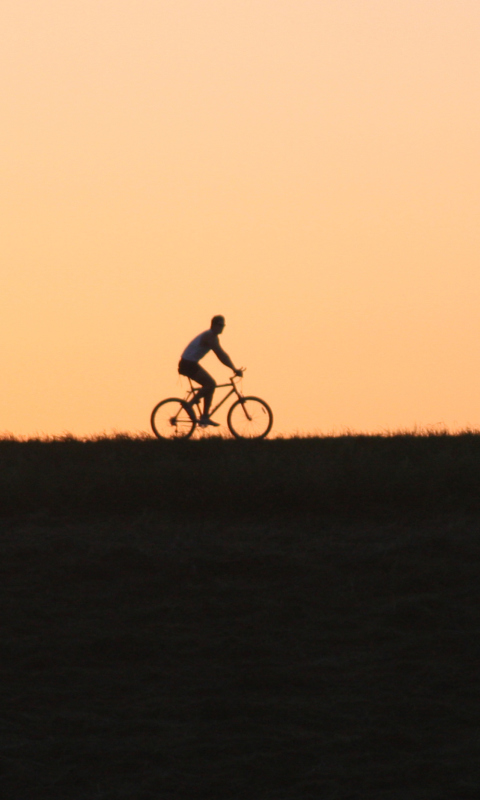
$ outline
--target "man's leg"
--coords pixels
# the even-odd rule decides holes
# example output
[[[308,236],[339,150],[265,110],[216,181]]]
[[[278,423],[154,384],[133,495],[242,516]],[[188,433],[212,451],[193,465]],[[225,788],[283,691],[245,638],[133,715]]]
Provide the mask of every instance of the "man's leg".
[[[208,372],[199,365],[197,365],[197,370],[193,379],[202,386],[201,390],[197,393],[196,397],[197,401],[203,397],[204,401],[204,415],[208,416],[213,396],[216,386],[216,382]]]

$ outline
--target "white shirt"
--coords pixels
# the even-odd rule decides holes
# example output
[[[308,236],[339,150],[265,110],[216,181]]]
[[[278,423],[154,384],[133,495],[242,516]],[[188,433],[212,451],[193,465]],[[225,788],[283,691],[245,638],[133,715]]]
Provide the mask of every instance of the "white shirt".
[[[183,352],[181,357],[189,361],[197,362],[201,359],[212,349],[210,344],[206,344],[201,340],[208,331],[204,331],[192,340],[187,346]]]

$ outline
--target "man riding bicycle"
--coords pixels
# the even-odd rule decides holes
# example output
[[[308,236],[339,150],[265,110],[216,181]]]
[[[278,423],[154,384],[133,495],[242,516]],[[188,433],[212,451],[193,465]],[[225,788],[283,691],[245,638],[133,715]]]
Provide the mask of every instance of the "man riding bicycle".
[[[196,393],[195,402],[203,397],[204,403],[204,409],[199,421],[200,426],[217,426],[220,425],[209,418],[209,411],[216,386],[215,379],[198,363],[211,349],[225,366],[229,367],[238,376],[242,376],[242,370],[236,368],[228,355],[221,347],[218,338],[225,326],[225,318],[221,315],[217,315],[212,318],[210,329],[201,333],[190,342],[183,352],[178,367],[179,374],[186,376],[200,384],[202,388]]]

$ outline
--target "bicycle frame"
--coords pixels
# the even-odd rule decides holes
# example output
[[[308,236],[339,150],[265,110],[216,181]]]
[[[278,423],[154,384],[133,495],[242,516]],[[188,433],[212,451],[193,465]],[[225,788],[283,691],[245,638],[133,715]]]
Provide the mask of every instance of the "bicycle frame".
[[[235,383],[235,377],[231,376],[228,383],[217,385],[215,391],[220,388],[225,388],[230,387],[230,391],[226,393],[220,401],[210,412],[211,417],[225,402],[225,401],[235,393],[240,401],[243,399],[243,395]],[[196,401],[195,396],[201,391],[201,387],[196,389],[193,385],[192,379],[188,378],[191,390],[187,391],[186,402],[193,406],[196,402],[200,402],[202,398],[198,401]]]

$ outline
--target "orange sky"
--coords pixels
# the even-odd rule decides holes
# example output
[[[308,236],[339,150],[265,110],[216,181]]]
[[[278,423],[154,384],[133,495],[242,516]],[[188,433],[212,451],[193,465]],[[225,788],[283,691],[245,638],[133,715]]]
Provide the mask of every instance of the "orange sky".
[[[247,366],[244,391],[266,398],[275,412],[274,434],[393,430],[415,426],[480,427],[480,271],[479,267],[480,173],[480,2],[474,0],[96,0],[3,0],[0,16],[2,33],[1,68],[1,356],[0,430],[20,436],[148,431],[150,409],[160,399],[183,391],[175,369],[182,349],[219,312],[228,317],[222,344],[236,363]],[[220,380],[229,372],[209,355],[203,364]]]

